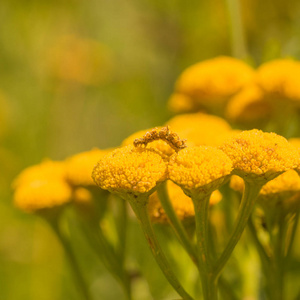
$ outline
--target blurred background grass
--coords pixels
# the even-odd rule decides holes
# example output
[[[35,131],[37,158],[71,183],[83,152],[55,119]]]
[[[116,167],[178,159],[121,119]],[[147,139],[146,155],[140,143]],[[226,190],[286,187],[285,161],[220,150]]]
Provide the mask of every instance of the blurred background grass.
[[[160,125],[170,117],[166,104],[176,79],[183,69],[196,62],[220,55],[232,55],[230,25],[225,0],[196,1],[168,0],[64,0],[60,1],[20,0],[2,0],[0,4],[0,166],[0,282],[0,300],[34,300],[79,299],[64,263],[63,252],[49,228],[39,219],[19,212],[13,207],[11,197],[11,180],[24,168],[47,158],[59,160],[75,153],[97,147],[104,148],[118,146],[122,140],[135,131]],[[248,50],[247,60],[255,66],[270,59],[291,56],[300,59],[300,2],[296,0],[285,1],[281,0],[241,0],[243,22]],[[96,258],[80,239],[75,245],[81,245],[78,251],[85,276],[89,279],[95,299],[122,299],[122,292],[101,264],[94,264]],[[158,290],[164,286],[165,282],[152,260],[144,243],[132,238],[136,233],[134,228],[131,232],[132,248],[141,248],[146,257],[137,258],[144,261],[146,276],[153,284],[150,288],[154,298]],[[148,284],[140,281],[141,299],[148,299]]]

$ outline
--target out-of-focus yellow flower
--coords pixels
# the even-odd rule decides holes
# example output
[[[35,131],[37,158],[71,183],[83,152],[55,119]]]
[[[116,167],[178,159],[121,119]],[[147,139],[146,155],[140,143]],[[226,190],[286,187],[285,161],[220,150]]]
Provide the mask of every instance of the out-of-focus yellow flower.
[[[175,150],[170,147],[166,142],[160,139],[161,140],[156,140],[152,142],[147,145],[147,148],[151,148],[154,149],[159,152],[165,157],[168,157],[175,153]],[[152,130],[152,127],[151,129],[143,130],[137,132],[133,134],[128,137],[122,142],[122,146],[125,146],[132,145],[135,139],[141,138],[143,135]],[[158,130],[162,128],[163,127],[157,127]]]
[[[254,70],[242,61],[231,57],[221,56],[201,62],[191,66],[184,71],[176,82],[176,88],[175,86],[176,93],[185,95],[189,97],[197,100],[197,103],[207,106],[213,106],[227,100],[229,96],[231,96],[240,90],[245,85],[252,81],[254,76]]]
[[[257,71],[256,76],[256,82],[263,90],[265,94],[273,98],[282,99],[286,99],[294,100],[299,103],[300,97],[300,88],[299,84],[300,70],[300,62],[290,59],[278,59],[266,63],[260,66]]]
[[[190,196],[194,193],[200,193],[207,194],[218,188],[224,181],[232,171],[232,162],[222,151],[216,148],[207,146],[197,146],[184,149],[171,157],[168,167],[169,173],[169,178],[183,189],[186,194]]]
[[[255,129],[247,131],[244,131],[225,142],[220,148],[222,150],[229,156],[233,163],[234,173],[242,177],[246,180],[253,180],[257,181],[262,180],[262,182],[269,181],[287,170],[296,168],[299,163],[299,155],[294,147],[284,138],[274,133],[268,133]]]
[[[14,202],[17,207],[22,210],[28,212],[35,212],[57,207],[61,206],[67,203],[71,200],[72,191],[70,187],[66,182],[59,180],[53,180],[37,179],[18,186],[15,192],[14,197]]]
[[[289,141],[297,150],[300,156],[300,138],[292,138],[290,139],[289,140]],[[300,162],[299,162],[297,167],[296,170],[300,176]]]
[[[232,189],[241,193],[243,192],[245,186],[244,181],[242,178],[236,175],[232,175],[230,179],[230,188],[232,188]]]
[[[186,196],[181,188],[176,184],[171,181],[167,181],[167,186],[169,197],[173,207],[177,215],[180,220],[185,220],[189,219],[194,218],[195,214],[194,207],[193,203],[190,197]],[[161,205],[157,192],[154,192],[149,198],[148,211],[152,222],[159,223],[168,223],[168,218],[164,210]],[[212,193],[210,200],[210,205],[214,205],[218,203],[222,198],[222,194],[217,190]]]
[[[187,139],[186,144],[189,146],[207,145],[212,146],[217,146],[221,144],[227,136],[231,129],[230,125],[223,119],[219,117],[202,113],[196,113],[192,114],[185,114],[176,116],[169,120],[166,124],[169,125],[172,130],[178,133],[181,138]]]
[[[25,185],[32,182],[33,181],[37,180],[37,179],[42,181],[45,180],[54,180],[61,181],[65,180],[66,175],[66,171],[65,164],[66,163],[59,161],[46,160],[41,163],[33,166],[31,166],[22,171],[13,182],[13,187],[16,188],[20,186],[21,185]]]
[[[72,185],[77,186],[91,186],[96,185],[91,176],[93,169],[97,163],[101,158],[113,149],[101,150],[96,148],[89,151],[82,152],[78,154],[72,156],[66,160],[66,167],[67,179]]]
[[[73,193],[73,199],[75,203],[81,205],[85,206],[86,205],[90,205],[92,202],[93,197],[91,192],[87,189],[82,187],[78,187],[77,189],[76,187]]]
[[[258,87],[254,85],[249,85],[243,89],[231,98],[228,103],[226,109],[226,114],[227,118],[236,122],[243,123],[247,123],[268,118],[272,113],[272,107],[270,102],[266,100],[263,91]]]
[[[104,156],[98,163],[94,169],[92,176],[96,184],[103,189],[122,195],[128,193],[134,195],[144,194],[152,191],[152,189],[156,187],[157,183],[166,179],[166,174],[167,166],[161,155],[153,149],[143,148],[136,148],[131,145],[125,147],[119,148]]]
[[[73,35],[66,35],[59,38],[54,46],[49,48],[48,59],[48,65],[52,74],[59,79],[89,85],[96,85],[100,83],[105,82],[111,77],[112,73],[113,61],[110,53],[107,47],[95,40],[83,38]]]
[[[184,94],[178,93],[173,93],[169,99],[167,105],[169,110],[174,113],[179,113],[190,112],[199,110],[200,106],[199,105],[195,99],[188,96]]]

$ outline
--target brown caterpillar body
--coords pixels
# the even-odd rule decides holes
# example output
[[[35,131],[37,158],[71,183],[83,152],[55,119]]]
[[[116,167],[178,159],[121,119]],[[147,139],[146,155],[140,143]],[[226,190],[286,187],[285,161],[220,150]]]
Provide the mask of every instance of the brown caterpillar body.
[[[133,141],[133,143],[135,147],[142,146],[146,147],[148,143],[149,143],[153,141],[161,139],[162,140],[169,144],[169,146],[175,150],[177,152],[182,149],[186,148],[187,146],[185,142],[187,140],[181,140],[177,133],[171,132],[168,125],[159,130],[157,127],[147,132],[142,138],[138,138]]]

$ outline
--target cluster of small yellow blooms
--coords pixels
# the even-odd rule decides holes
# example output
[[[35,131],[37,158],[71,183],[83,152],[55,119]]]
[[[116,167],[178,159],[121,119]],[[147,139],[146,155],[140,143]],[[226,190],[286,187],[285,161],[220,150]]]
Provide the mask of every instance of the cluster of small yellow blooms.
[[[172,181],[181,186],[185,193],[189,195],[194,192],[202,192],[205,194],[209,193],[218,188],[231,173],[232,169],[232,162],[222,151],[216,148],[208,146],[196,146],[187,148],[172,156],[168,165],[169,177]]]
[[[71,201],[72,194],[72,190],[65,179],[65,170],[63,162],[56,162],[48,160],[38,165],[33,166],[26,169],[17,177],[13,184],[15,189],[14,202],[17,207],[27,212],[34,212],[44,210],[49,208],[58,207]]]
[[[229,156],[233,163],[234,173],[246,179],[253,179],[258,180],[259,176],[264,181],[271,180],[281,173],[290,169],[295,169],[299,163],[299,155],[294,147],[284,138],[274,133],[267,133],[254,129],[255,130],[244,131],[225,142],[220,148],[222,150]]]
[[[287,212],[300,207],[300,178],[295,170],[288,170],[280,175],[274,179],[266,183],[262,188],[259,195],[259,202],[267,208],[276,207],[282,209]],[[230,186],[232,189],[242,193],[244,189],[244,182],[242,178],[238,176],[233,175],[230,182]]]
[[[96,184],[103,189],[122,194],[123,193],[131,193],[137,195],[146,193],[152,190],[157,184],[157,183],[166,179],[166,174],[167,166],[161,155],[153,149],[137,148],[131,145],[116,149],[102,158],[93,170],[92,176]]]
[[[172,182],[173,181],[168,181],[167,184],[168,192],[173,208],[177,215],[180,220],[188,220],[194,218],[195,214],[194,207],[193,203],[190,197],[186,196],[180,187]],[[148,210],[151,220],[155,223],[168,223],[168,218],[164,210],[161,205],[157,192],[154,192],[149,198]],[[218,203],[222,198],[222,194],[216,189],[212,194],[210,200],[210,205],[214,205]]]
[[[225,116],[232,121],[240,123],[249,123],[269,119],[275,113],[280,112],[278,99],[279,100],[300,105],[300,91],[298,80],[300,73],[300,62],[290,59],[280,59],[271,61],[261,65],[256,71],[243,62],[229,57],[218,57],[216,58],[204,61],[191,66],[184,71],[179,78],[176,84],[174,94],[170,97],[168,105],[170,110],[177,113],[196,111],[206,108],[218,108],[222,102],[226,105],[225,112]]]
[[[262,90],[258,86],[254,85],[249,85],[244,88],[239,92],[231,98],[227,105],[225,114],[227,118],[235,122],[248,123],[254,120],[262,120],[269,117],[272,113],[272,107],[271,103],[265,100],[265,96]]]
[[[93,85],[105,82],[112,76],[113,61],[110,52],[105,46],[94,40],[82,38],[74,35],[66,35],[59,37],[54,46],[49,48],[48,59],[48,67],[53,75],[58,78],[66,81],[75,82],[87,85]]]
[[[231,133],[231,128],[229,124],[223,119],[219,117],[202,113],[196,113],[192,114],[184,114],[176,116],[171,119],[166,123],[176,132],[181,136],[187,139],[186,144],[189,146],[207,145],[212,146],[217,146],[221,144],[228,136],[227,135]]]
[[[299,85],[300,67],[300,62],[290,59],[278,59],[266,63],[260,66],[257,71],[256,78],[256,82],[266,95],[275,99],[277,98],[288,99],[298,101],[300,100],[300,89]]]
[[[254,70],[249,66],[243,62],[237,59],[229,57],[222,56],[216,58],[204,61],[191,66],[184,71],[176,82],[175,91],[176,94],[182,94],[187,96],[186,100],[191,102],[187,105],[194,107],[196,103],[205,106],[209,106],[211,102],[224,102],[232,95],[241,89],[246,84],[253,80]],[[172,96],[171,101],[178,101],[178,96]],[[169,107],[173,107],[178,112],[175,105],[170,101]],[[182,103],[182,99],[181,101],[178,103]]]
[[[98,160],[110,151],[112,149],[104,150],[96,149],[96,148],[89,151],[82,152],[78,154],[72,156],[66,160],[66,173],[67,179],[70,184],[74,186],[91,186],[95,184],[91,176],[91,171],[96,164]]]
[[[159,140],[155,140],[147,145],[148,148],[150,148],[154,149],[159,152],[162,156],[167,158],[168,157],[175,153],[175,150],[170,147],[169,144],[164,141],[160,139]],[[135,140],[146,134],[146,133],[151,131],[153,129],[149,129],[145,130],[139,131],[131,135],[122,142],[122,146],[125,146],[132,145],[134,141]],[[158,131],[159,130],[163,127],[157,127]]]

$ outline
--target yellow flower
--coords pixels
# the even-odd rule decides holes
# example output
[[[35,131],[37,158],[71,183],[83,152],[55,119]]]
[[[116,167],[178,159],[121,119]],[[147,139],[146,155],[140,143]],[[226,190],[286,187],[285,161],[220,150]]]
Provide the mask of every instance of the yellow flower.
[[[147,148],[151,148],[154,149],[159,152],[162,156],[167,157],[171,156],[174,152],[175,154],[175,150],[170,147],[166,142],[160,139],[161,140],[156,140],[152,142],[147,145]],[[132,145],[135,139],[141,138],[143,136],[148,132],[152,130],[152,127],[151,129],[143,130],[137,132],[131,135],[124,140],[121,145],[124,146]],[[158,130],[162,128],[163,127],[157,127]]]
[[[70,187],[66,182],[59,180],[52,179],[48,180],[42,179],[36,179],[21,185],[17,187],[14,196],[14,202],[17,207],[22,210],[28,212],[35,212],[61,206],[67,203],[71,200],[72,191]]]
[[[207,194],[218,188],[232,171],[232,162],[222,151],[216,148],[207,146],[197,146],[184,149],[171,157],[168,168],[169,172],[169,178],[181,187],[188,196],[194,193],[201,193]]]
[[[222,56],[198,63],[187,68],[181,75],[177,81],[175,89],[177,93],[182,94],[197,99],[197,102],[208,106],[209,102],[214,103],[223,102],[230,96],[234,94],[253,79],[254,74],[254,70],[249,66],[243,62],[237,59],[229,57]]]
[[[95,184],[91,176],[93,169],[101,157],[108,153],[111,149],[107,150],[93,149],[92,150],[76,154],[72,156],[66,160],[66,165],[67,179],[72,185],[77,186],[91,186]]]
[[[173,207],[177,215],[180,220],[185,220],[189,219],[194,218],[195,214],[194,207],[193,203],[190,197],[186,196],[180,187],[171,181],[167,182],[168,193]],[[152,222],[159,223],[168,223],[168,218],[164,210],[161,205],[160,201],[158,197],[157,192],[154,192],[149,198],[148,211]],[[222,194],[217,190],[212,193],[210,200],[210,205],[214,205],[218,203],[222,198]]]
[[[21,185],[24,185],[38,179],[41,180],[56,180],[61,181],[65,180],[66,174],[65,162],[57,161],[45,160],[39,164],[32,166],[29,167],[22,171],[13,182],[13,187],[16,188]]]
[[[196,113],[192,114],[185,114],[176,116],[169,120],[166,124],[169,125],[172,130],[178,133],[181,138],[187,139],[186,144],[189,146],[207,145],[214,146],[220,145],[224,141],[224,137],[231,131],[230,125],[223,119],[219,117],[202,113]]]
[[[246,180],[254,180],[263,182],[273,179],[280,174],[290,169],[295,169],[299,162],[299,155],[294,147],[288,143],[286,139],[274,133],[268,133],[255,129],[247,131],[244,131],[225,142],[220,148],[222,150],[229,156],[233,163],[234,173],[242,177]]]
[[[169,99],[168,102],[168,108],[171,112],[176,113],[190,112],[199,110],[200,106],[199,105],[195,99],[188,96],[184,94],[177,93],[173,93]]]
[[[125,193],[136,195],[148,193],[151,193],[153,188],[157,185],[158,182],[165,180],[167,167],[161,155],[153,149],[134,147],[131,145],[125,147],[119,148],[103,157],[94,168],[92,176],[96,184],[103,189],[120,194],[121,195]]]
[[[289,140],[289,141],[297,150],[300,156],[300,138],[292,138],[290,139]],[[300,163],[299,161],[297,168],[296,166],[296,170],[300,176]]]
[[[243,89],[231,98],[228,103],[226,109],[226,114],[227,118],[236,122],[247,123],[268,118],[271,115],[272,111],[271,103],[266,100],[264,94],[261,89],[254,85],[249,85]]]
[[[243,193],[244,187],[245,187],[244,180],[240,177],[236,175],[232,175],[230,179],[230,188],[241,193]]]
[[[257,83],[263,90],[268,96],[275,98],[285,98],[298,101],[300,100],[300,88],[299,84],[300,70],[300,63],[291,59],[278,59],[266,63],[260,66],[257,71],[256,80]]]

